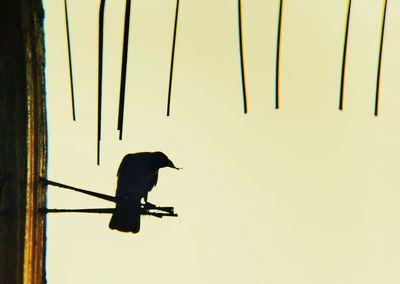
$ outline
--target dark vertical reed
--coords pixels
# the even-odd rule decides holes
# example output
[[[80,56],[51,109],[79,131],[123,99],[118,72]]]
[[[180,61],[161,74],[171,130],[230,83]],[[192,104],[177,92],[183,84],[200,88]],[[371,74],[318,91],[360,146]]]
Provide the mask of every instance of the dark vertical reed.
[[[343,110],[344,87],[346,62],[347,52],[348,37],[349,29],[350,17],[351,9],[351,0],[349,0],[348,3],[346,21],[346,25],[345,36],[343,52],[342,63],[341,82],[340,91],[339,106],[339,110]]]
[[[103,57],[103,45],[104,23],[104,15],[105,1],[107,0],[101,0],[100,4],[99,13],[99,27],[98,58],[98,110],[97,133],[97,165],[100,165],[100,151],[101,131],[101,127],[102,105],[102,79]]]
[[[173,73],[174,59],[175,49],[176,35],[178,19],[179,5],[179,0],[177,0],[176,5],[175,21],[174,26],[174,30],[172,47],[172,51],[170,68],[170,72],[169,85],[168,93],[167,112],[167,116],[171,115],[170,114],[170,109],[171,95],[172,83]]]
[[[376,89],[375,108],[374,115],[377,116],[378,116],[379,96],[380,81],[381,67],[382,59],[383,45],[385,26],[386,17],[387,7],[387,0],[384,0],[384,5],[382,22],[381,33],[380,45],[379,54],[378,65],[377,78]]]
[[[279,13],[278,22],[277,43],[276,64],[276,69],[275,80],[276,78],[275,87],[275,108],[277,109],[279,108],[280,90],[280,57],[281,37],[282,20],[283,8],[283,4],[284,6],[283,0],[280,0]]]
[[[120,93],[119,103],[118,126],[118,130],[120,131],[119,138],[122,141],[123,127],[124,110],[125,98],[126,76],[127,66],[128,54],[129,32],[130,22],[130,18],[131,0],[126,0],[125,14],[124,31],[123,43],[122,64],[121,70]]]
[[[242,86],[243,101],[244,113],[247,113],[247,106],[246,87],[246,82],[243,55],[243,46],[242,27],[242,11],[241,7],[242,5],[241,0],[238,0],[238,19],[239,37],[239,41],[240,59]]]
[[[68,9],[67,0],[64,0],[65,12],[66,31],[67,35],[68,56],[69,62],[69,68],[70,82],[71,96],[72,112],[72,116],[74,121],[76,120],[75,109],[74,89],[73,71],[72,64],[72,57],[71,52],[70,37],[69,24],[68,13]]]

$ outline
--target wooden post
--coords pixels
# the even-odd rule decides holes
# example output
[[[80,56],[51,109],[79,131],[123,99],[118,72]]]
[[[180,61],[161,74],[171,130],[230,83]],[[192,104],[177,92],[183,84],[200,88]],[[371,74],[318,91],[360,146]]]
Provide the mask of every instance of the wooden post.
[[[0,12],[0,283],[45,283],[44,263],[45,241],[45,216],[37,209],[45,206],[45,188],[39,180],[40,176],[46,177],[46,129],[44,71],[43,10],[41,0],[15,0],[11,1],[2,1]]]

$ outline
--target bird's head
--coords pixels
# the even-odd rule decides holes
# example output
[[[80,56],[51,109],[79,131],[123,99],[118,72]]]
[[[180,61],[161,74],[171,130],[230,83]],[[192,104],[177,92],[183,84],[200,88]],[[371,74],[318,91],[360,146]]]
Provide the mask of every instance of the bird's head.
[[[177,167],[176,167],[173,163],[164,153],[160,152],[156,152],[154,153],[156,156],[156,160],[158,164],[159,168],[168,167],[173,168],[178,170],[182,169]]]

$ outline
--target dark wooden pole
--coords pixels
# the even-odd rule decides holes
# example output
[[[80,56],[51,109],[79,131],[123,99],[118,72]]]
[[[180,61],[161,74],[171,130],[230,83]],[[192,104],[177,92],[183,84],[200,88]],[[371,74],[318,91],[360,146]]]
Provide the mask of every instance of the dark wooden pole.
[[[44,272],[45,232],[45,216],[38,211],[45,205],[45,189],[39,181],[39,176],[46,176],[46,123],[44,89],[44,52],[43,29],[43,12],[41,0],[15,0],[11,1],[2,1],[0,12],[0,162],[0,283],[43,283],[45,278]]]

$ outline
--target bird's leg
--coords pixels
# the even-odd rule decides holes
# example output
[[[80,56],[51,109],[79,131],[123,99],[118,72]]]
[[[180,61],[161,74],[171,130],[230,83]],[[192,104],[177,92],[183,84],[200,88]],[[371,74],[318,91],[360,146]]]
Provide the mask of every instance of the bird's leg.
[[[147,204],[148,203],[147,198],[148,200],[148,193],[145,193],[142,198],[144,202],[144,204]]]
[[[144,204],[144,208],[147,209],[154,209],[158,207],[156,205],[149,202],[147,202]]]
[[[148,193],[147,193],[145,194],[144,194],[142,198],[143,198],[144,203],[141,205],[143,206],[142,208],[148,212],[149,213],[150,213],[149,210],[157,210],[165,212],[167,212],[167,214],[174,214],[174,208],[172,207],[159,207],[152,203],[148,202]],[[152,213],[154,213],[153,211]],[[163,212],[162,214],[164,214]]]
[[[146,194],[148,193],[144,194],[143,199],[142,197],[143,201],[142,205],[145,210],[148,210],[155,207],[155,205],[154,205],[149,202],[148,201],[148,194]]]
[[[143,198],[144,202],[143,205],[144,209],[151,209],[156,207],[157,206],[149,202],[148,201],[148,193],[147,193],[145,194],[144,194]]]

